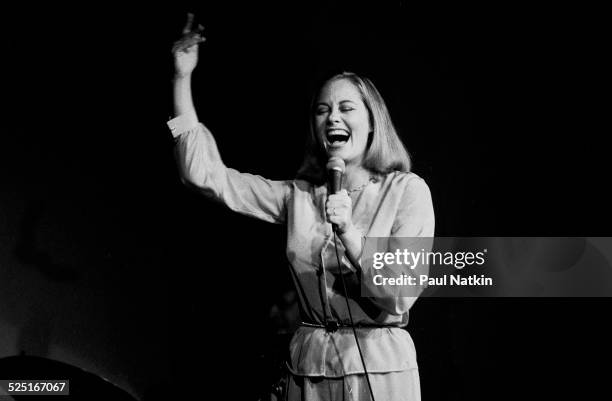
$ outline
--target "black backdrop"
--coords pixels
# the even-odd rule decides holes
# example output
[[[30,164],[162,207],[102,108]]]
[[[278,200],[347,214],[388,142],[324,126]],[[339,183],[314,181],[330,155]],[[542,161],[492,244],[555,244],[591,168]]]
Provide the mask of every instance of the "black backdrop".
[[[174,388],[185,375],[207,392],[213,387],[242,399],[253,399],[264,375],[261,360],[270,339],[267,321],[268,308],[289,284],[284,255],[284,229],[235,215],[187,190],[179,183],[165,122],[171,114],[171,42],[180,34],[186,9],[194,10],[207,31],[194,81],[194,94],[200,118],[212,129],[227,166],[277,179],[290,178],[299,166],[307,124],[307,109],[315,80],[334,71],[350,70],[368,75],[377,85],[414,160],[414,171],[426,179],[433,193],[438,236],[605,236],[610,234],[604,134],[598,123],[603,112],[601,21],[597,10],[553,9],[526,6],[419,9],[401,0],[382,5],[347,2],[309,2],[301,5],[179,4],[162,6],[90,5],[46,8],[22,7],[7,14],[10,19],[6,58],[6,113],[1,145],[1,211],[0,320],[7,334],[2,350],[6,355],[23,351],[79,364],[146,397]],[[424,400],[500,399],[510,394],[532,394],[526,383],[534,384],[539,395],[594,392],[598,361],[609,361],[608,299],[422,299],[414,306],[409,327],[419,353]]]

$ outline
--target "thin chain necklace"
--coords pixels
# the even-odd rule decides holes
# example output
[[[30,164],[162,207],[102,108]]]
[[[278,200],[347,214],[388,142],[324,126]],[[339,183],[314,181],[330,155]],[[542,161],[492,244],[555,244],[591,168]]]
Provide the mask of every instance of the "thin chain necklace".
[[[372,182],[376,182],[374,181],[376,180],[374,176],[370,176],[368,180],[364,184],[346,191],[350,195],[355,192],[359,191],[363,189]]]

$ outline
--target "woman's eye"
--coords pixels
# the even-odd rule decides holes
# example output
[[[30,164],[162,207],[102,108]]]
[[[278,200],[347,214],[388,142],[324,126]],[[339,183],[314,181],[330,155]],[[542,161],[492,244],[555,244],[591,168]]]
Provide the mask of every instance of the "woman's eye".
[[[343,112],[346,112],[354,110],[354,108],[350,107],[343,107],[339,109]]]
[[[316,109],[315,113],[318,115],[320,115],[326,113],[328,111],[327,108],[320,108]]]

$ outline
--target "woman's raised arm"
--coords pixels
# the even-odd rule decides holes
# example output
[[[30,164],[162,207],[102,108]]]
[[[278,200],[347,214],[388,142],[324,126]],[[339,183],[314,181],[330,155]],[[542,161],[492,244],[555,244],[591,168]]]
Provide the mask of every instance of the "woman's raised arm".
[[[208,197],[224,204],[236,212],[270,222],[284,223],[286,215],[286,202],[290,189],[290,181],[275,181],[251,174],[241,173],[225,166],[221,158],[215,141],[210,131],[200,123],[196,113],[192,97],[191,82],[192,74],[198,62],[198,45],[205,40],[202,36],[203,26],[193,29],[194,14],[188,14],[187,23],[183,30],[183,35],[173,46],[173,50],[175,68],[173,94],[175,118],[167,123],[176,139],[176,155],[182,181]]]
[[[193,26],[194,14],[188,13],[187,22],[183,30],[183,35],[179,40],[174,43],[172,50],[174,57],[175,74],[174,75],[174,109],[175,117],[183,115],[193,118],[193,121],[198,121],[192,98],[191,85],[191,81],[192,73],[198,62],[199,43],[206,41],[202,34],[204,28],[200,24],[194,31]]]

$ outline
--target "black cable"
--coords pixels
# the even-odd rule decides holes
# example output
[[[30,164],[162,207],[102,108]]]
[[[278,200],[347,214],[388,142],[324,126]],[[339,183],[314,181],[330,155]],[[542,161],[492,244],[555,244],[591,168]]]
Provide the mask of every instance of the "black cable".
[[[376,401],[375,400],[366,365],[357,335],[348,299],[348,294],[343,274],[338,251],[336,230],[334,226],[333,232],[334,234],[334,243],[336,256],[342,284],[344,293],[351,326],[361,360],[363,365],[364,371],[370,394],[372,401]]]

